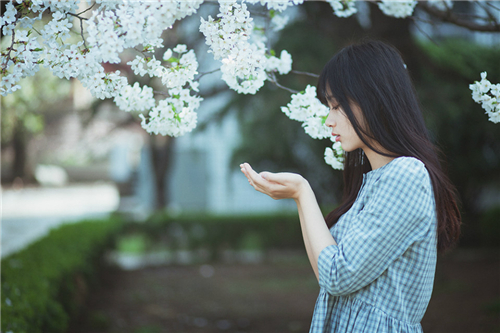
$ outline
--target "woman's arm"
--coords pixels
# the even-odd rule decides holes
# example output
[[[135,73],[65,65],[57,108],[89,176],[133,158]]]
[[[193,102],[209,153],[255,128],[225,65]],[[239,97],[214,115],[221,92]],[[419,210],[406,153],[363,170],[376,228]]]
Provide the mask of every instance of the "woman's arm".
[[[301,175],[290,173],[276,173],[263,172],[259,174],[254,171],[248,163],[243,163],[240,167],[252,186],[258,191],[263,193],[274,199],[282,199],[287,198],[294,199],[297,205],[301,227],[305,245],[309,260],[317,278],[318,278],[318,258],[322,250],[328,246],[336,244],[326,224],[312,189],[307,181]]]

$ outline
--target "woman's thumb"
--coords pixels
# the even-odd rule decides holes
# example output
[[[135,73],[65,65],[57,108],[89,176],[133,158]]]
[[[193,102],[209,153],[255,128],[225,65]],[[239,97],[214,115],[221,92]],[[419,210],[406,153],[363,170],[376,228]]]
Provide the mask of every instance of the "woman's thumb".
[[[282,173],[274,173],[265,171],[260,173],[260,176],[264,179],[270,182],[277,183],[283,183],[285,180]]]
[[[265,171],[264,172],[260,172],[259,175],[264,179],[270,181],[272,181],[273,175],[272,173]]]

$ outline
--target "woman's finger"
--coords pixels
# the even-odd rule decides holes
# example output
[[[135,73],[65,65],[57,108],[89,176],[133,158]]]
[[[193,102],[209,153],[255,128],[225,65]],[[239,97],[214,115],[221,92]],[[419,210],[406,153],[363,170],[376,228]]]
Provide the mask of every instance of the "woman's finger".
[[[290,174],[286,173],[273,173],[265,171],[259,174],[262,178],[269,182],[276,183],[282,185],[283,185],[290,181]]]
[[[252,167],[247,163],[242,163],[244,164],[240,165],[242,171],[245,175],[249,181],[252,186],[258,191],[267,194],[269,194],[271,184],[258,173],[252,169]]]
[[[243,173],[250,183],[251,181],[252,183],[252,178],[247,168],[244,164],[240,164],[240,168]]]
[[[251,166],[247,163],[245,163],[244,162],[242,172],[243,170],[245,174],[249,180],[251,180],[255,183],[261,182],[262,178],[258,173],[253,170]]]
[[[240,165],[241,171],[243,172],[252,187],[253,186],[257,191],[258,189],[256,185],[255,180],[257,178],[256,175],[258,176],[258,174],[252,169],[248,163],[245,163]]]

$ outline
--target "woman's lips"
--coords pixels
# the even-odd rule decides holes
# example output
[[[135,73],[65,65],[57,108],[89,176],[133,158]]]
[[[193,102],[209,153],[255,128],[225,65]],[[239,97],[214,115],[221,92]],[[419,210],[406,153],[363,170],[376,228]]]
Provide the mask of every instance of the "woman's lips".
[[[336,138],[335,139],[334,138],[335,142],[339,142],[340,140],[340,135],[336,134],[334,134],[332,135]]]

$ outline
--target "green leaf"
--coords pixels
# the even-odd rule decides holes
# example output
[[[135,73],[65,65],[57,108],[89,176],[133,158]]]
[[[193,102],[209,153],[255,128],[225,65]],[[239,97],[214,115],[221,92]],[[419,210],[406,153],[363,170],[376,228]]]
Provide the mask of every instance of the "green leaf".
[[[166,61],[171,63],[175,62],[179,62],[180,60],[179,58],[175,57],[171,57],[167,60]]]
[[[322,124],[323,125],[324,125],[328,116],[323,116],[322,118],[321,116]]]

